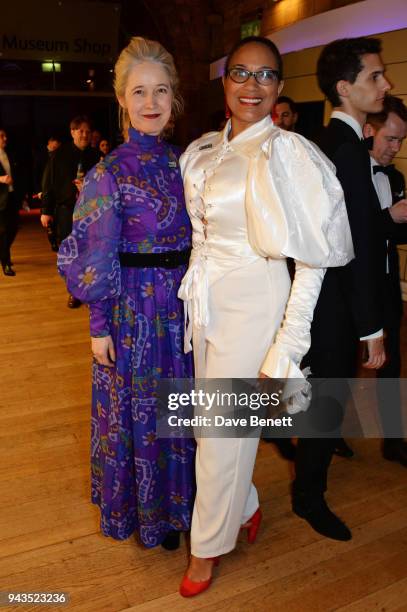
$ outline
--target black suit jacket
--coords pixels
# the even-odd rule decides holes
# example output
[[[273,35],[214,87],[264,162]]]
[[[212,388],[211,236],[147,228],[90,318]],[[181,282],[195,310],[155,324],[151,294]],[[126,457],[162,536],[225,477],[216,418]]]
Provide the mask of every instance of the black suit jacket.
[[[330,123],[321,133],[317,143],[323,151],[336,166],[338,178],[343,188],[355,252],[355,259],[342,268],[329,268],[326,273],[314,315],[311,331],[311,350],[336,352],[340,354],[346,354],[351,344],[354,348],[358,338],[374,333],[383,327],[383,290],[385,277],[386,243],[382,229],[382,210],[371,177],[370,156],[365,143],[359,139],[355,131],[344,122],[338,119],[331,119]]]
[[[75,205],[78,192],[76,187],[73,182],[77,174],[78,164],[81,163],[85,175],[99,160],[99,155],[97,151],[88,146],[85,150],[81,150],[74,145],[71,141],[60,146],[50,158],[45,169],[42,182],[42,189],[43,193],[42,202],[42,214],[54,215],[56,206],[65,206],[73,210]]]

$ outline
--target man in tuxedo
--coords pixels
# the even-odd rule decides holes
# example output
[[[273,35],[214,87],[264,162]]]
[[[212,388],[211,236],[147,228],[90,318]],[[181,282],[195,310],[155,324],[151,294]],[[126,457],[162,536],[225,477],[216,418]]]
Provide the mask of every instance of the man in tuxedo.
[[[6,151],[7,135],[4,129],[0,129],[0,259],[3,271],[6,276],[15,276],[15,272],[12,267],[10,250],[17,233],[18,227],[18,203],[14,183],[13,160]]]
[[[338,178],[343,188],[356,256],[347,266],[327,269],[315,310],[311,331],[311,348],[304,361],[304,366],[309,366],[314,377],[320,379],[337,379],[342,408],[346,402],[347,388],[345,379],[355,377],[358,346],[361,341],[366,344],[367,355],[364,367],[376,369],[383,366],[385,359],[383,336],[383,288],[385,272],[386,243],[381,230],[382,212],[371,178],[370,159],[362,131],[368,113],[381,112],[386,91],[391,88],[384,75],[384,69],[380,56],[381,45],[378,39],[357,38],[333,41],[322,50],[317,66],[318,85],[334,107],[328,127],[322,133],[318,144],[336,166]],[[337,540],[348,540],[352,537],[349,529],[329,508],[324,497],[327,486],[327,477],[335,440],[328,438],[299,438],[296,461],[296,476],[293,486],[293,511],[308,522],[317,532]],[[313,421],[329,420],[329,411],[335,411],[335,402],[312,401],[309,412]]]
[[[364,130],[365,137],[371,138],[370,156],[372,177],[382,210],[383,227],[387,240],[387,251],[384,300],[384,324],[387,362],[384,367],[377,372],[378,407],[382,423],[384,437],[382,449],[384,458],[398,462],[407,468],[407,444],[403,439],[403,429],[399,380],[401,368],[400,343],[400,329],[403,310],[399,274],[399,262],[397,244],[407,243],[407,201],[405,197],[405,182],[403,174],[396,169],[391,162],[399,151],[407,134],[407,108],[401,99],[393,96],[386,96],[383,111],[376,114],[368,114]]]
[[[72,218],[77,197],[82,184],[84,175],[99,161],[99,154],[90,145],[91,130],[89,119],[85,116],[77,116],[70,122],[72,141],[61,145],[51,156],[45,169],[42,184],[42,196],[41,223],[46,228],[53,222],[58,246],[72,232]],[[76,308],[80,306],[80,301],[69,295],[68,308]]]

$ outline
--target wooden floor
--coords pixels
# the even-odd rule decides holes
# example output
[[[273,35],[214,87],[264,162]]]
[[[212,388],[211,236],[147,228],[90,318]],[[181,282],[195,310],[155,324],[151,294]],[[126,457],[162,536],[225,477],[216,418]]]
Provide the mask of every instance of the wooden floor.
[[[331,469],[329,502],[351,527],[354,535],[352,542],[340,543],[320,537],[290,511],[290,466],[276,455],[274,447],[261,442],[255,474],[265,518],[257,544],[250,546],[242,540],[235,551],[223,558],[210,591],[193,600],[184,600],[176,592],[188,558],[185,545],[177,552],[141,549],[133,538],[120,544],[99,534],[98,511],[89,503],[89,441],[90,357],[86,308],[73,311],[66,309],[66,293],[55,269],[55,254],[51,252],[37,219],[26,218],[13,251],[16,278],[0,277],[1,350],[0,354],[0,591],[64,591],[70,594],[70,603],[63,609],[102,612],[125,610],[149,611],[208,610],[251,610],[283,612],[359,612],[407,610],[407,470],[381,459],[378,440],[353,441],[357,454],[353,460],[336,459]],[[40,610],[40,606],[11,606],[7,610]]]

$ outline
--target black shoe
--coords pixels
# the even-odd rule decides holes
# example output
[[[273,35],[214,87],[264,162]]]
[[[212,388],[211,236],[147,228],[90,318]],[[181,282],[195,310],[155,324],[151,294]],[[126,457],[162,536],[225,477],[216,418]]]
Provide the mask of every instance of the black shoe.
[[[352,537],[351,532],[344,522],[339,519],[329,508],[324,498],[321,497],[308,503],[306,498],[294,497],[292,504],[293,512],[298,516],[306,520],[315,531],[326,537],[336,540],[343,541],[349,541]]]
[[[69,295],[68,301],[67,303],[67,307],[71,309],[79,308],[81,305],[81,301],[77,299],[72,295]]]
[[[10,264],[6,264],[2,266],[4,275],[9,276],[15,276],[16,274],[14,270],[12,269]]]
[[[262,438],[263,442],[272,443],[276,446],[278,450],[280,455],[285,459],[289,461],[294,461],[296,456],[296,447],[293,443],[291,439],[287,438]]]
[[[354,456],[354,452],[346,442],[343,438],[339,438],[335,440],[335,446],[333,452],[335,455],[346,458],[351,458]]]
[[[386,460],[393,461],[400,463],[402,466],[407,467],[407,443],[403,440],[391,440],[389,439],[384,441],[383,446],[382,452],[383,456]]]
[[[173,530],[169,532],[161,543],[161,546],[165,549],[170,551],[178,549],[180,544],[180,532],[178,531],[173,531]]]

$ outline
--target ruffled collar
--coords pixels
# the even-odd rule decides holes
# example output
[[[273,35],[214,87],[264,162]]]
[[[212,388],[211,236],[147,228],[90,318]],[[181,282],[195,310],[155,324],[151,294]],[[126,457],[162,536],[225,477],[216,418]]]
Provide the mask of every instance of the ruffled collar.
[[[129,130],[129,142],[137,144],[147,148],[151,148],[156,147],[162,143],[162,135],[150,135],[139,131],[131,127]]]

